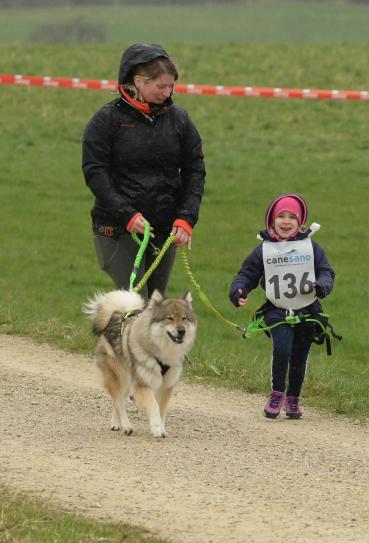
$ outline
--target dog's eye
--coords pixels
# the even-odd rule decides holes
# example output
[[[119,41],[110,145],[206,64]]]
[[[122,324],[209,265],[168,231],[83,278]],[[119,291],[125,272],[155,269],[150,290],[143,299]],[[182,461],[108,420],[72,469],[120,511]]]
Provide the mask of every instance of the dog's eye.
[[[188,318],[185,314],[182,318],[183,322],[184,321],[188,320]]]
[[[166,319],[170,321],[174,321],[174,319],[171,315],[167,315],[166,318]]]

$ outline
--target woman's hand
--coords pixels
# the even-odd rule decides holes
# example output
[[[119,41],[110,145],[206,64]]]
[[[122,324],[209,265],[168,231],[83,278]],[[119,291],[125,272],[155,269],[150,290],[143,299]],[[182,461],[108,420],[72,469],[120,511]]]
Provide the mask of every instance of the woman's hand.
[[[134,221],[130,226],[130,230],[128,230],[132,233],[135,233],[144,234],[145,230],[145,219],[142,215],[138,215]],[[153,238],[155,237],[153,232],[153,228],[151,226],[150,229],[150,237]]]
[[[176,246],[187,245],[188,248],[191,249],[191,246],[192,236],[186,232],[183,228],[176,226],[172,228],[172,234],[174,234],[176,238],[174,242]]]

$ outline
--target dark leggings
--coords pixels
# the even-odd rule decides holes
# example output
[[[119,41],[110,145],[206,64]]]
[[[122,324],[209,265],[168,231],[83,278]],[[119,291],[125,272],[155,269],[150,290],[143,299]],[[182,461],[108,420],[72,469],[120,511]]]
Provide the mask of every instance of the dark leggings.
[[[288,372],[288,378],[287,395],[299,397],[300,395],[305,376],[308,356],[312,341],[310,336],[306,332],[302,326],[297,326],[293,327],[286,324],[282,324],[270,330],[273,341],[272,368],[272,389],[277,391],[284,392],[286,388],[286,378]]]
[[[138,244],[132,239],[131,234],[121,234],[118,238],[98,235],[94,237],[95,248],[100,267],[103,270],[109,275],[115,284],[116,288],[129,290],[130,278],[135,258],[139,248]],[[165,253],[159,265],[150,277],[148,281],[140,291],[140,293],[145,299],[150,298],[153,291],[157,288],[164,296],[172,267],[174,263],[176,251],[176,247],[173,244]],[[156,257],[153,253],[153,247],[149,244],[143,256],[134,286],[139,282],[145,273],[150,267]],[[154,240],[156,247],[161,248],[167,238],[162,237]]]

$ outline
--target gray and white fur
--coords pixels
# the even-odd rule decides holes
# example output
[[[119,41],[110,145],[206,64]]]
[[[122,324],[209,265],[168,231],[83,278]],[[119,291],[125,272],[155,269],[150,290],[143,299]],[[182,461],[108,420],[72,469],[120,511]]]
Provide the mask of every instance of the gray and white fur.
[[[174,387],[182,374],[185,357],[194,344],[197,326],[196,320],[191,303],[192,299],[189,291],[181,298],[164,298],[159,291],[155,290],[147,306],[140,295],[132,291],[116,290],[105,294],[99,293],[85,304],[83,310],[93,322],[93,332],[98,337],[95,356],[97,365],[101,372],[104,386],[111,397],[113,405],[111,424],[111,430],[122,430],[129,436],[134,430],[129,420],[125,404],[128,397],[133,396],[137,406],[144,409],[148,414],[151,432],[156,437],[163,437],[167,435],[165,428],[165,416]]]

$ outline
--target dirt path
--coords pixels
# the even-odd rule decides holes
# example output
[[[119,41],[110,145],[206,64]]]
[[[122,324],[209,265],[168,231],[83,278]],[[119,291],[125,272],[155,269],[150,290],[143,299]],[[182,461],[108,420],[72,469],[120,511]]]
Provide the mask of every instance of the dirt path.
[[[169,438],[157,441],[149,433],[146,418],[131,404],[130,413],[136,432],[131,438],[109,430],[110,403],[99,385],[92,360],[58,351],[46,346],[36,346],[28,340],[0,335],[0,421],[1,443],[0,451],[1,481],[13,488],[34,491],[71,509],[99,519],[110,519],[142,526],[176,543],[284,543],[289,540],[299,543],[323,542],[328,543],[369,542],[369,428],[306,409],[303,421],[291,421],[284,418],[273,421],[263,418],[261,411],[264,399],[239,393],[181,384],[174,395],[167,425]]]

